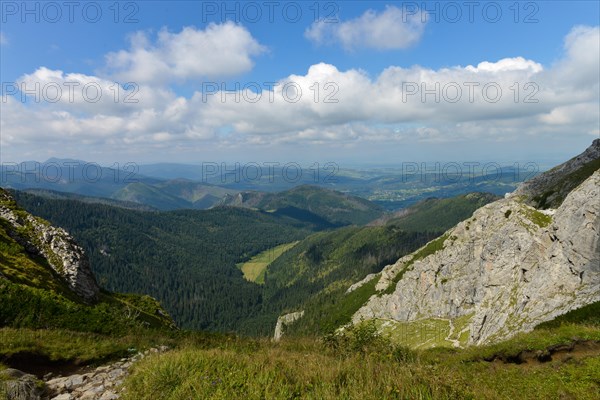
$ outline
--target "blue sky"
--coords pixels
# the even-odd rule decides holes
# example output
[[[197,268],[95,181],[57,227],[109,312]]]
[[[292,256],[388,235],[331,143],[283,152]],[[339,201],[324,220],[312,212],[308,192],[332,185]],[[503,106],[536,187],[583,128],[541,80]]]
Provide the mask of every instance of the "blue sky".
[[[345,164],[446,160],[560,160],[581,151],[599,134],[598,1],[498,2],[358,2],[203,2],[197,1],[75,2],[72,10],[62,3],[27,2],[2,1],[0,60],[2,91],[1,160],[6,161],[67,157],[107,163],[130,161],[140,162],[265,161],[337,162]],[[240,87],[265,89],[259,102],[253,103],[243,94],[236,104],[234,95],[202,94],[222,83],[227,90],[236,90],[236,82]],[[99,102],[90,102],[75,88],[73,101],[67,99],[65,82],[78,82],[78,88],[90,83],[105,89]],[[39,101],[15,91],[15,87],[35,88],[38,82],[41,88],[60,87],[64,90],[57,102],[47,101],[52,95],[38,88]],[[127,103],[123,89],[115,100],[115,83],[133,82],[139,91],[128,95],[138,103]],[[295,104],[278,91],[287,83],[304,90]],[[489,101],[480,88],[492,84],[503,91],[498,102]],[[467,97],[470,82],[478,82],[471,102]],[[441,102],[433,93],[422,98],[423,87],[438,92]],[[456,102],[453,95],[457,87],[463,92]],[[273,90],[274,101],[269,101],[269,90]],[[274,88],[264,82],[279,82]]]

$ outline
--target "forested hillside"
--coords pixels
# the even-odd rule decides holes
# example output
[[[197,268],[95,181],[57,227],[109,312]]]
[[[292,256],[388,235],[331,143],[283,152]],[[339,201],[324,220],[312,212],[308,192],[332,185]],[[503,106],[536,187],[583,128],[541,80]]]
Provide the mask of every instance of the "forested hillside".
[[[351,225],[364,225],[381,216],[384,212],[382,207],[363,198],[349,195],[336,191],[308,185],[303,185],[288,190],[276,193],[260,192],[242,192],[234,196],[230,195],[225,197],[221,204],[249,208],[254,208],[264,210],[275,210],[289,208],[293,208],[310,212],[338,226]]]
[[[400,220],[390,221],[387,226],[345,227],[332,230],[333,223],[308,210],[289,206],[270,212],[234,207],[220,207],[210,210],[182,210],[165,212],[125,210],[121,208],[72,200],[43,198],[22,192],[15,192],[16,199],[24,208],[70,231],[89,254],[92,267],[101,285],[113,291],[147,294],[157,298],[181,326],[187,328],[242,332],[253,335],[270,335],[278,316],[285,312],[306,308],[311,326],[302,325],[307,332],[315,333],[327,330],[341,319],[345,321],[347,312],[338,303],[349,286],[369,273],[379,272],[384,266],[413,251],[443,232],[448,223],[454,224],[464,218],[465,210],[474,209],[493,196],[485,195],[428,201],[431,207],[440,201],[446,211],[445,218],[431,219],[430,207],[417,207],[407,210],[411,223],[411,229],[395,226]],[[274,260],[265,273],[264,286],[247,281],[236,265],[267,249],[298,240],[302,241]],[[298,195],[306,198],[304,191],[311,188],[303,188]],[[332,317],[326,321],[320,319],[326,315]],[[418,227],[422,219],[423,229]],[[372,211],[378,208],[365,207]],[[339,213],[344,211],[340,204]]]
[[[371,273],[378,272],[386,265],[400,257],[413,251],[439,234],[435,232],[404,232],[392,226],[384,227],[352,227],[342,228],[332,232],[325,232],[314,234],[283,254],[270,265],[265,276],[263,311],[263,316],[268,316],[270,324],[264,324],[273,328],[279,314],[305,309],[306,315],[297,325],[302,325],[304,333],[316,334],[332,330],[335,324],[322,321],[331,317],[335,319],[340,309],[337,302],[352,283]]]
[[[147,296],[125,295],[107,292],[98,287],[91,272],[85,255],[66,232],[52,226],[45,221],[27,213],[18,206],[6,191],[0,189],[0,327],[44,329],[48,328],[100,333],[123,334],[148,327],[161,328],[172,327],[172,321],[155,300]]]
[[[344,294],[352,283],[362,279],[368,274],[380,272],[386,265],[393,263],[399,258],[412,252],[443,233],[448,228],[468,217],[478,208],[496,199],[495,195],[484,193],[476,193],[448,199],[429,199],[403,211],[403,216],[390,219],[386,224],[384,217],[379,222],[380,226],[346,227],[330,232],[320,232],[310,236],[273,261],[269,266],[265,275],[265,280],[261,321],[254,326],[249,322],[243,327],[255,332],[260,326],[273,326],[279,314],[303,310],[306,315],[290,327],[290,333],[315,335],[329,332],[344,323],[348,322],[361,303],[363,289],[349,295]]]
[[[237,208],[219,208],[205,211],[185,210],[169,212],[143,212],[68,200],[54,200],[38,197],[22,192],[16,192],[17,201],[26,209],[49,220],[54,224],[69,230],[89,254],[92,267],[101,285],[113,291],[149,294],[158,299],[171,314],[180,326],[188,328],[218,330],[236,330],[241,320],[258,312],[262,299],[261,287],[245,280],[236,264],[267,248],[303,238],[312,232],[314,225],[284,216]]]
[[[451,228],[458,222],[470,217],[475,210],[487,204],[500,198],[500,197],[490,193],[480,193],[476,192],[449,198],[429,198],[418,203],[411,207],[398,212],[386,222],[406,231],[422,231],[426,230],[439,231],[444,231]]]

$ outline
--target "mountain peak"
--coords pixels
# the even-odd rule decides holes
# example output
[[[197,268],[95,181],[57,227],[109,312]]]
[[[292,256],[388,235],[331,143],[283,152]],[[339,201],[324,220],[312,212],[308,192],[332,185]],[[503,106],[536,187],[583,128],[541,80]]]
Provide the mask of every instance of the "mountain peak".
[[[544,209],[551,208],[558,208],[570,191],[576,187],[600,168],[600,139],[595,139],[591,145],[582,153],[559,165],[521,184],[512,195],[521,196],[526,203],[536,208]]]

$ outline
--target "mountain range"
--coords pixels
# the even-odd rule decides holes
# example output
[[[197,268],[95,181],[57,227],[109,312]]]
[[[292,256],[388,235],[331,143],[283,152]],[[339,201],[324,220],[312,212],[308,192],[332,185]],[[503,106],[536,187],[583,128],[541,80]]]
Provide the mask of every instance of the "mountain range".
[[[86,196],[88,202],[98,202],[131,208],[132,203],[140,206],[159,210],[192,209],[206,209],[225,204],[246,206],[261,201],[265,206],[281,197],[281,193],[290,192],[290,196],[301,187],[327,189],[368,200],[388,211],[395,211],[406,208],[429,197],[448,198],[473,192],[486,192],[502,195],[515,189],[518,183],[534,176],[540,171],[535,163],[530,163],[501,166],[494,163],[435,163],[431,164],[403,163],[395,167],[370,170],[333,168],[323,169],[295,167],[298,172],[299,179],[288,178],[289,172],[285,167],[271,167],[260,173],[258,178],[248,175],[247,166],[235,164],[230,172],[228,166],[221,172],[221,166],[216,165],[214,173],[205,172],[203,166],[171,164],[138,165],[134,163],[116,164],[106,167],[86,161],[54,158],[43,162],[3,163],[0,167],[0,186],[55,197],[60,193]]]
[[[269,354],[280,367],[287,356],[312,365],[348,365],[335,376],[357,379],[358,370],[379,371],[391,362],[402,374],[393,379],[405,381],[413,370],[421,379],[406,385],[424,385],[428,397],[465,398],[487,388],[490,361],[501,378],[514,369],[503,364],[554,363],[541,374],[555,386],[534,391],[546,398],[556,387],[579,398],[594,398],[595,383],[574,376],[593,376],[600,341],[598,311],[600,300],[600,140],[596,140],[584,153],[532,179],[502,198],[490,193],[472,193],[444,199],[427,198],[406,209],[390,213],[367,200],[323,188],[303,186],[276,193],[246,192],[224,197],[223,205],[206,210],[159,211],[137,203],[49,191],[0,191],[0,394],[37,399],[52,394],[95,398],[115,392],[91,385],[85,394],[77,389],[89,376],[114,386],[106,371],[115,371],[127,362],[83,375],[39,381],[46,372],[103,362],[161,342],[178,348],[140,363],[126,383],[134,398],[159,384],[169,391],[187,390],[187,384],[164,380],[178,367],[182,377],[199,368],[198,360],[209,360],[221,373],[213,386],[230,379],[220,367],[259,377],[272,359],[250,363],[243,354]],[[281,345],[230,336],[208,336],[197,329],[263,337],[275,334]],[[283,389],[301,372],[286,366],[285,377],[268,369]],[[241,271],[246,263],[260,269],[261,282],[251,280]],[[527,399],[533,395],[519,379],[503,389],[521,388]],[[537,385],[542,384],[535,372],[517,369]],[[22,367],[39,376],[28,375],[2,364]],[[431,381],[427,371],[449,383],[442,385]],[[556,380],[558,375],[577,380],[577,385]],[[309,393],[314,386],[302,383],[298,393]],[[332,388],[338,378],[323,378]],[[28,342],[27,334],[39,338]]]

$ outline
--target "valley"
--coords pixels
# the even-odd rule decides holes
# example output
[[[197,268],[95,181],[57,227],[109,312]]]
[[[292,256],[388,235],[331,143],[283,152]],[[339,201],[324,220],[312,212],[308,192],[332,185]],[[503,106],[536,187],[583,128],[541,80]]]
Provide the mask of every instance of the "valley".
[[[212,209],[159,211],[131,205],[51,192],[2,191],[0,229],[0,321],[0,379],[33,391],[80,397],[93,392],[128,398],[151,398],[157,390],[172,400],[199,393],[209,398],[240,396],[340,398],[359,396],[363,398],[468,398],[484,392],[486,398],[497,398],[507,390],[524,398],[547,397],[558,390],[581,399],[593,398],[600,388],[593,378],[566,384],[560,377],[594,373],[600,353],[598,249],[597,218],[600,143],[597,139],[584,153],[533,179],[505,197],[475,192],[444,199],[428,198],[400,211],[388,212],[368,201],[328,189],[304,186],[273,194],[248,193]],[[108,380],[96,366],[122,359],[105,370],[121,370],[116,381]],[[275,343],[270,340],[278,320],[284,321]],[[21,368],[34,375],[21,376],[6,367]],[[550,260],[567,256],[570,268]],[[299,362],[311,367],[302,372],[294,366]],[[575,295],[564,295],[566,284]],[[73,376],[59,379],[48,373]],[[511,248],[517,239],[521,250]],[[28,368],[30,362],[45,368]],[[147,350],[161,348],[164,353]]]
[[[438,221],[438,225],[430,219],[438,200],[428,200],[429,207],[416,207],[409,216],[392,220],[382,226],[352,226],[335,228],[341,224],[348,224],[358,218],[367,221],[382,215],[381,209],[360,199],[338,205],[335,213],[328,212],[335,199],[348,197],[325,189],[302,187],[280,194],[276,201],[268,199],[269,212],[245,207],[219,207],[209,210],[188,210],[161,212],[126,210],[114,205],[81,202],[77,199],[54,199],[36,196],[25,192],[15,192],[16,200],[29,211],[69,230],[85,248],[99,282],[109,290],[148,294],[159,299],[181,327],[225,331],[232,330],[249,334],[267,334],[272,331],[278,315],[305,302],[330,302],[344,291],[343,286],[369,273],[378,272],[386,265],[432,239],[480,205],[493,200],[493,196],[460,197],[453,200],[439,200],[441,208],[463,210]],[[257,258],[269,258],[269,269],[262,269],[261,286],[244,277],[238,266],[255,262]],[[410,223],[416,218],[431,221],[423,225],[422,231],[396,228],[394,224]],[[275,254],[283,251],[291,240],[299,242],[283,254]],[[261,269],[266,266],[264,259],[252,267]],[[237,294],[234,300],[230,295],[233,290]],[[314,327],[318,333],[323,329]]]
[[[0,400],[600,400],[600,1],[263,1],[1,1],[0,9]]]

